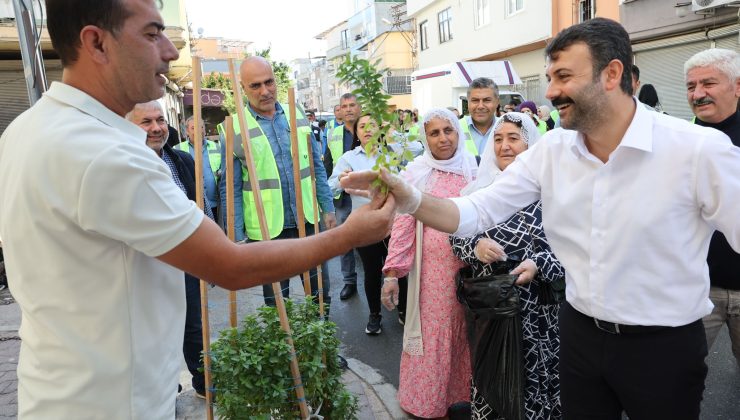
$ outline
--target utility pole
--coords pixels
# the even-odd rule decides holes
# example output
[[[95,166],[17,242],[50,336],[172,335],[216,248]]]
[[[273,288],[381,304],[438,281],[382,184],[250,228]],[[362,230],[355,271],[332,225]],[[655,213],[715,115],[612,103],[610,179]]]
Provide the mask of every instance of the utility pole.
[[[36,26],[35,15],[32,0],[12,0],[15,14],[15,20],[18,32],[25,77],[30,105],[33,106],[47,89],[47,83],[40,42],[41,34],[40,29]],[[43,9],[40,11],[43,17]]]

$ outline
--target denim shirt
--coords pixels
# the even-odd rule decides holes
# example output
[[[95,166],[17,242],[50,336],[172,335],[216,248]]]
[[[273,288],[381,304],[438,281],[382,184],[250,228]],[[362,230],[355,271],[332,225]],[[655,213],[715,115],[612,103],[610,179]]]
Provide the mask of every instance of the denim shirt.
[[[252,109],[251,104],[247,104],[247,109],[255,118],[269,142],[274,155],[277,168],[280,175],[284,214],[284,228],[296,228],[296,191],[293,176],[293,164],[291,150],[290,129],[287,117],[280,104],[276,103],[276,113],[272,119],[260,115]],[[312,148],[316,183],[317,197],[320,208],[323,213],[335,212],[325,170],[321,158],[321,146],[316,142],[312,140]],[[237,157],[233,156],[234,178],[235,238],[238,242],[246,237],[244,222],[243,195],[242,186],[242,171],[246,170]],[[219,186],[222,208],[226,208],[225,198],[226,194],[226,177],[222,176]],[[222,153],[222,168],[225,168],[225,141],[221,141]]]
[[[213,208],[217,207],[219,203],[219,192],[216,178],[210,165],[209,152],[205,140],[203,140],[202,151],[204,186],[207,200],[210,207]],[[188,140],[189,154],[195,158],[195,148]]]

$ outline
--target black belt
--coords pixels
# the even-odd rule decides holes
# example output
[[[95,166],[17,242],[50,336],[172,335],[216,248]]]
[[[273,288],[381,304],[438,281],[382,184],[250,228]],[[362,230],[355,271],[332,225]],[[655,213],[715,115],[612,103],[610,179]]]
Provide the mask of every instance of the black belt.
[[[574,308],[570,304],[566,303],[568,305],[578,314],[593,321],[597,328],[605,332],[612,334],[633,334],[648,333],[670,328],[666,326],[652,326],[630,325],[622,324],[600,320],[598,319],[582,313]]]
[[[633,334],[646,333],[658,331],[670,327],[662,326],[652,326],[630,325],[621,324],[600,320],[592,317],[588,317],[593,320],[597,328],[611,334]]]

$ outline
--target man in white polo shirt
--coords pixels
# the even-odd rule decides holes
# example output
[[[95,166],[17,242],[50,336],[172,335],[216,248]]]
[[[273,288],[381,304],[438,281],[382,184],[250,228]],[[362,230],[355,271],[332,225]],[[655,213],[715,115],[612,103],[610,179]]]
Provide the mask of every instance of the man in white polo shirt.
[[[423,194],[397,177],[383,175],[402,212],[410,213],[430,227],[460,236],[472,236],[508,219],[514,212],[537,200],[542,200],[543,224],[551,247],[566,270],[566,299],[560,314],[560,378],[563,415],[566,419],[620,419],[623,410],[630,419],[698,419],[707,368],[704,359],[708,352],[701,318],[711,312],[706,258],[710,237],[715,229],[723,232],[736,252],[740,248],[740,151],[724,134],[637,106],[632,90],[630,70],[632,55],[628,33],[616,22],[598,18],[570,27],[558,34],[546,47],[548,87],[547,96],[560,112],[562,129],[552,130],[507,168],[492,185],[467,197],[445,200]],[[345,187],[366,189],[376,173],[352,173],[342,182]]]
[[[122,118],[135,104],[162,97],[169,62],[178,58],[178,51],[164,34],[164,22],[153,0],[47,0],[48,31],[64,67],[62,83],[55,83],[37,104],[17,118],[0,137],[0,230],[11,289],[22,311],[21,350],[18,368],[18,407],[20,419],[174,419],[185,306],[182,270],[232,290],[248,287],[292,276],[359,245],[376,242],[386,235],[392,220],[393,198],[358,210],[343,226],[309,238],[243,245],[233,244],[177,187],[166,164],[145,144],[146,132]]]

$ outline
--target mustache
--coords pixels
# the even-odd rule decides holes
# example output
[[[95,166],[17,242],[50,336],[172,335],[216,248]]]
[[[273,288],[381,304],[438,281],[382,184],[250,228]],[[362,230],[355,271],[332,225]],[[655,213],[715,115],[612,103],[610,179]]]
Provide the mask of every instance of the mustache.
[[[699,106],[709,104],[713,104],[714,102],[711,98],[707,97],[703,97],[705,98],[702,98],[692,101],[692,105],[695,106]]]
[[[564,96],[560,96],[551,100],[552,105],[557,108],[558,106],[568,104],[573,104],[574,102],[570,97]]]

